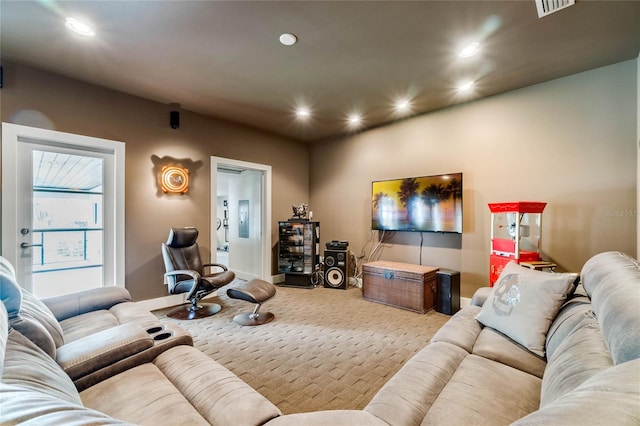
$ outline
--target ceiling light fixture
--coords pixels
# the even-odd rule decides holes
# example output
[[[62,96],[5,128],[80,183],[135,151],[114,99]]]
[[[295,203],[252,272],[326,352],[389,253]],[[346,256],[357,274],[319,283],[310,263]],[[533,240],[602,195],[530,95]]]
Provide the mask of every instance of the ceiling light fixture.
[[[471,90],[474,87],[475,83],[474,81],[467,81],[458,85],[458,91],[463,92],[467,92]]]
[[[410,111],[411,107],[411,101],[407,99],[400,99],[395,103],[394,107],[397,113],[406,113]]]
[[[471,57],[475,55],[479,52],[480,44],[477,42],[473,42],[471,43],[470,43],[460,50],[459,55],[460,57],[465,58]]]
[[[357,113],[353,113],[348,116],[347,120],[348,124],[352,127],[356,127],[360,125],[362,122],[362,116]]]
[[[87,24],[74,17],[67,17],[65,21],[65,26],[70,30],[76,33],[84,36],[91,37],[95,36],[95,31]]]
[[[295,112],[296,116],[301,119],[308,119],[311,115],[311,111],[306,107],[298,107]]]
[[[279,39],[280,43],[286,46],[291,46],[297,43],[297,36],[291,33],[284,33],[280,35]]]

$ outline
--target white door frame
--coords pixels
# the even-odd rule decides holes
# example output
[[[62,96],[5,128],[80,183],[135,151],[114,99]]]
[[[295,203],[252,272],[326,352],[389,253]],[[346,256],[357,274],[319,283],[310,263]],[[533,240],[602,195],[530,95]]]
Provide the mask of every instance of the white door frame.
[[[113,266],[113,274],[105,276],[104,286],[115,285],[124,287],[125,283],[125,144],[121,142],[8,123],[2,122],[2,256],[9,260],[17,269],[19,260],[17,213],[18,198],[17,177],[17,162],[18,146],[20,142],[35,142],[43,145],[60,146],[80,150],[94,151],[97,149],[113,153],[114,167],[113,183],[115,199],[113,203],[112,215],[105,214],[105,221],[112,220],[113,235],[110,241],[105,241],[105,248],[109,250],[105,255],[105,259],[112,258]]]
[[[261,230],[262,234],[261,241],[261,251],[262,263],[260,279],[270,282],[274,282],[271,273],[271,216],[272,166],[213,156],[211,158],[210,189],[211,193],[210,200],[210,231],[211,251],[212,261],[215,260],[215,245],[217,234],[216,218],[218,217],[217,210],[217,176],[219,166],[232,166],[233,168],[257,170],[263,172],[264,175],[262,193],[262,206],[261,219],[262,217]]]

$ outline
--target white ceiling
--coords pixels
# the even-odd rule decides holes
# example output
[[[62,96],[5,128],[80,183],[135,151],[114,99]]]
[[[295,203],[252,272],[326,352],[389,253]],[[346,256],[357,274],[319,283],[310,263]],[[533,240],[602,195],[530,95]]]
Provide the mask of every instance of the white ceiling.
[[[345,116],[356,109],[364,115],[364,129],[403,118],[394,114],[392,104],[399,97],[410,96],[414,115],[637,57],[640,51],[640,1],[577,1],[575,5],[539,20],[533,0],[515,1],[58,1],[1,1],[1,58],[164,103],[179,103],[183,109],[245,124],[304,141],[316,141],[353,131],[345,126]],[[69,32],[63,25],[65,16],[81,17],[95,24],[96,36],[88,40]],[[482,42],[480,55],[464,60],[456,55],[461,45],[470,39]],[[303,124],[293,117],[293,108],[302,102],[313,110],[312,121]],[[477,81],[474,93],[463,96],[454,89],[459,82],[468,79]],[[279,44],[278,37],[286,31],[298,35],[299,42],[290,48]]]

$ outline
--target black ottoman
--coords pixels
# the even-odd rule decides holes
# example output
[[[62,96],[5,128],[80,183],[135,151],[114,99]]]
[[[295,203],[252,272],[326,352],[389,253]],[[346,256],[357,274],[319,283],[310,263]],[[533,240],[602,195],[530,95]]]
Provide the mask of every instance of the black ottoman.
[[[243,300],[257,304],[252,312],[247,312],[236,315],[233,319],[238,324],[249,326],[261,325],[269,322],[275,318],[274,314],[270,312],[262,313],[259,312],[261,304],[273,297],[276,293],[276,289],[274,285],[265,281],[258,279],[254,279],[237,287],[229,288],[227,292],[228,297],[235,299]]]

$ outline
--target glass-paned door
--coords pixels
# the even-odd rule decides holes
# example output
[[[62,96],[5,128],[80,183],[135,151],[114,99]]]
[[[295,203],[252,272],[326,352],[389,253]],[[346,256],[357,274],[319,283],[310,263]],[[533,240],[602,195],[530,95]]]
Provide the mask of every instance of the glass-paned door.
[[[124,286],[124,166],[125,144],[121,142],[6,123],[2,124],[2,255],[14,265],[18,284],[40,299],[104,286]]]

